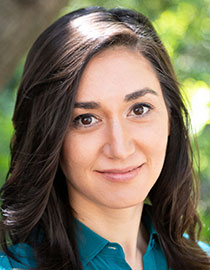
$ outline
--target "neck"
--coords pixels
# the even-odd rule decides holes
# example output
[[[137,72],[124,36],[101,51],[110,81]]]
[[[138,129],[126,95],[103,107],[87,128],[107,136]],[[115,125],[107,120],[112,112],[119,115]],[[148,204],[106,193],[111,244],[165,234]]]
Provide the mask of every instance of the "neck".
[[[72,205],[72,202],[71,204],[77,215],[76,216],[80,221],[92,230],[110,242],[115,242],[121,245],[125,254],[126,260],[133,269],[142,269],[142,266],[139,265],[146,250],[147,245],[147,241],[145,236],[146,231],[142,225],[142,223],[140,227],[143,203],[128,208],[120,209],[113,209],[95,205],[88,201],[88,202],[83,203],[79,200]]]

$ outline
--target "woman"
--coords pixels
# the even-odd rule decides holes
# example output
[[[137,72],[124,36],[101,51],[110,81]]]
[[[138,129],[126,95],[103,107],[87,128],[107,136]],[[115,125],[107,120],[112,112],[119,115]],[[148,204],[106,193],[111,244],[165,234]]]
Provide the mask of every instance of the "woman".
[[[41,269],[160,269],[210,269],[209,259],[197,242],[201,226],[196,210],[197,204],[197,186],[192,167],[191,147],[188,135],[188,114],[181,97],[175,75],[167,53],[149,21],[141,14],[131,10],[119,9],[106,10],[97,6],[72,12],[61,18],[44,31],[34,44],[27,57],[22,80],[19,88],[13,120],[15,131],[11,146],[12,159],[6,182],[1,191],[3,201],[2,208],[1,241],[4,252],[1,256],[1,264],[3,268]],[[150,207],[144,203],[146,199],[150,202]]]

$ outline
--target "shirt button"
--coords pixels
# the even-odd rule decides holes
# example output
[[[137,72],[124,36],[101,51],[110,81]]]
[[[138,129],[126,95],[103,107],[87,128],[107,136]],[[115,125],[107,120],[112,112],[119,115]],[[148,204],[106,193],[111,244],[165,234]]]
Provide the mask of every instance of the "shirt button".
[[[110,249],[116,250],[117,248],[112,246],[108,246],[109,250]]]

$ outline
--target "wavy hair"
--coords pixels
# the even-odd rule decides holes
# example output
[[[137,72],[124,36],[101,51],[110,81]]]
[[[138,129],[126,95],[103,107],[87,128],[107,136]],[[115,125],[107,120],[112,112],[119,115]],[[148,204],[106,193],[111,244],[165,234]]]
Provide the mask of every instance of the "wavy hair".
[[[204,270],[209,269],[209,261],[206,255],[197,244],[201,227],[201,223],[196,211],[198,199],[198,187],[192,164],[192,152],[188,132],[188,114],[182,99],[174,71],[167,53],[149,20],[143,15],[135,11],[117,8],[109,10],[99,7],[91,7],[72,12],[60,18],[42,33],[34,43],[27,57],[21,82],[18,90],[16,104],[13,117],[14,133],[11,143],[11,162],[6,181],[0,191],[2,200],[1,240],[3,250],[11,257],[15,255],[9,250],[8,237],[12,244],[21,243],[26,243],[34,249],[38,270],[45,270],[66,269],[78,270],[82,269],[75,236],[74,212],[69,203],[67,188],[64,175],[59,165],[64,137],[69,129],[75,97],[80,79],[89,60],[95,55],[103,50],[112,46],[124,46],[139,51],[152,65],[160,82],[164,98],[170,117],[170,132],[165,161],[162,171],[156,183],[148,195],[152,205],[152,218],[160,239],[161,245],[165,253],[169,267],[173,269]],[[182,236],[186,232],[190,235],[188,239]]]

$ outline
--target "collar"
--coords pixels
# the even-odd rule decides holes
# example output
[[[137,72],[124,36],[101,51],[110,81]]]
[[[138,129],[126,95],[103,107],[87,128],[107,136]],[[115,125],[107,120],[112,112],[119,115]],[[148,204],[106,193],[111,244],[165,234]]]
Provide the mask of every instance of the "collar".
[[[104,247],[110,243],[109,241],[97,234],[77,219],[75,219],[76,221],[76,236],[78,248],[80,256],[83,266],[84,266],[94,258]],[[151,206],[145,204],[143,209],[142,216],[142,221],[144,224],[149,234],[149,241],[147,251],[148,251],[154,247],[158,238],[158,234],[155,229],[154,225],[152,223],[151,210]]]
[[[76,220],[76,236],[78,248],[80,256],[83,266],[84,266],[96,256],[109,242],[109,241],[97,234],[77,219]]]

